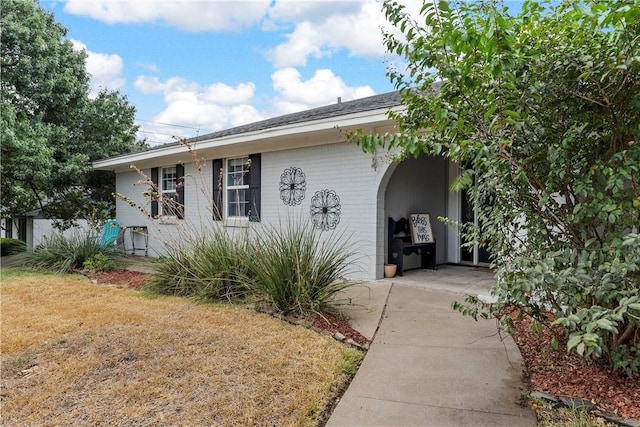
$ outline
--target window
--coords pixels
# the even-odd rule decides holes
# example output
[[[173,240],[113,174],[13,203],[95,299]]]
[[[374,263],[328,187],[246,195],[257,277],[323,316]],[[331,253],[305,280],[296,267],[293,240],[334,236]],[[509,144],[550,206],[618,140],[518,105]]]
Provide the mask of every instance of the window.
[[[178,213],[180,209],[177,190],[177,175],[176,166],[168,167],[162,168],[161,188],[159,189],[161,193],[161,202],[160,207],[162,216],[179,216]]]
[[[184,216],[184,185],[183,181],[184,173],[184,166],[179,164],[178,165],[160,168],[152,168],[151,173],[151,179],[157,189],[158,195],[157,200],[153,200],[151,204],[151,216],[156,217],[160,216],[167,217],[174,217],[182,220]]]
[[[261,154],[254,154],[245,157],[213,160],[213,220],[221,220],[225,218],[247,218],[251,221],[260,221]]]
[[[226,181],[227,203],[227,217],[247,217],[249,210],[249,172],[250,162],[248,157],[232,159],[227,160]]]
[[[176,172],[176,166],[170,167],[162,168],[162,187],[161,189],[164,194],[168,194],[175,193],[176,187],[176,179],[177,181]]]

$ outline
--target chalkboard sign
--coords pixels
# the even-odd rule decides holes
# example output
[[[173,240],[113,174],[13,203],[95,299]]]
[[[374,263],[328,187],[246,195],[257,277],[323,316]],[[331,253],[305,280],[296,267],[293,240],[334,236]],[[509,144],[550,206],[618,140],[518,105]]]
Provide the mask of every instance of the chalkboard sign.
[[[409,218],[411,233],[412,244],[431,243],[435,242],[432,230],[430,218],[430,214],[426,213],[417,213],[415,214],[410,214]]]

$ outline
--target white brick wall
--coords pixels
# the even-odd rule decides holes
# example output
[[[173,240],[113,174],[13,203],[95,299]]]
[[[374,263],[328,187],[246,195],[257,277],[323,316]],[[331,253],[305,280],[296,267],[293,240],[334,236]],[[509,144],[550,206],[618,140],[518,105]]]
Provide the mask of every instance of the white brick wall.
[[[386,218],[407,210],[433,211],[434,232],[438,238],[438,262],[447,262],[447,238],[445,228],[434,217],[446,213],[448,167],[443,159],[431,159],[399,165],[391,164],[387,161],[379,161],[373,168],[371,155],[365,154],[355,145],[338,142],[317,146],[262,153],[261,223],[244,223],[253,230],[268,225],[278,226],[290,219],[310,221],[310,204],[315,192],[325,189],[334,190],[340,198],[341,210],[340,221],[334,233],[344,233],[357,254],[357,269],[349,276],[354,279],[372,280],[383,277],[383,268],[386,258]],[[193,164],[185,164],[185,220],[179,220],[174,224],[164,224],[150,221],[140,212],[121,200],[117,200],[117,219],[124,225],[148,225],[150,234],[149,243],[151,257],[166,253],[167,245],[172,245],[172,240],[201,234],[197,229],[221,225],[211,220],[212,164],[208,159],[199,173]],[[281,202],[279,187],[281,173],[289,167],[299,167],[306,175],[306,194],[300,205],[291,207]],[[117,174],[117,191],[139,203],[144,202],[142,194],[147,188],[143,185],[135,185],[141,178],[134,170]],[[387,185],[391,191],[398,191],[399,195],[388,194]],[[130,248],[130,239],[128,235],[124,243]],[[232,233],[243,228],[228,228]],[[418,176],[420,170],[426,170],[424,176]],[[145,207],[150,212],[150,204]],[[326,231],[322,235],[332,234]]]
[[[341,218],[335,232],[350,236],[350,243],[358,255],[357,269],[351,277],[359,279],[375,279],[377,270],[382,271],[381,267],[376,270],[376,258],[381,259],[376,236],[381,230],[376,214],[378,198],[378,189],[384,168],[379,168],[376,172],[371,166],[371,157],[362,153],[358,147],[343,142],[307,148],[266,153],[262,153],[262,173],[261,218],[262,224],[278,225],[279,221],[285,222],[288,218],[310,220],[310,203],[315,192],[325,189],[335,190],[340,198],[341,208]],[[171,243],[172,239],[181,237],[185,231],[195,228],[212,226],[210,203],[212,191],[212,163],[208,160],[201,172],[197,172],[193,164],[185,164],[185,220],[170,225],[148,220],[143,213],[121,200],[116,200],[117,218],[122,225],[135,226],[145,225],[149,227],[149,254],[154,257],[166,253],[166,245]],[[281,202],[279,189],[280,177],[284,170],[292,166],[299,167],[305,172],[307,185],[305,197],[300,205],[291,207]],[[144,185],[136,185],[142,178],[134,170],[117,174],[116,191],[143,206],[150,213],[150,205],[141,194],[148,188]],[[124,243],[130,248],[130,238],[128,232]],[[261,224],[250,223],[254,229]],[[151,170],[143,170],[147,175]],[[136,246],[140,243],[137,239]]]
[[[341,210],[340,220],[335,232],[349,236],[349,242],[358,254],[357,268],[351,276],[357,279],[376,279],[376,258],[377,246],[376,233],[378,229],[376,210],[378,186],[383,175],[382,169],[375,171],[371,166],[371,157],[363,153],[360,148],[350,144],[340,143],[314,147],[262,154],[262,217],[265,223],[288,217],[310,219],[311,200],[316,192],[325,189],[334,190],[340,198]],[[279,185],[280,177],[284,170],[292,166],[300,168],[305,173],[307,186],[305,197],[300,205],[292,207],[285,205],[280,199]]]
[[[184,188],[185,200],[185,220],[151,220],[146,216],[151,214],[151,204],[142,194],[150,188],[143,183],[145,178],[135,171],[131,171],[117,174],[116,185],[117,192],[135,203],[135,208],[119,197],[116,202],[117,218],[122,226],[147,226],[149,235],[149,256],[161,256],[166,254],[168,249],[176,246],[176,240],[183,242],[201,235],[202,231],[214,226],[211,204],[212,192],[212,168],[211,161],[203,162],[203,168],[199,172],[193,163],[185,164],[185,184]],[[125,249],[132,249],[131,234],[128,230],[125,234]],[[143,239],[141,235],[134,235],[136,248],[142,247]],[[150,169],[140,171],[150,177]],[[136,250],[136,255],[145,255],[140,251]],[[160,167],[173,165],[158,165]]]

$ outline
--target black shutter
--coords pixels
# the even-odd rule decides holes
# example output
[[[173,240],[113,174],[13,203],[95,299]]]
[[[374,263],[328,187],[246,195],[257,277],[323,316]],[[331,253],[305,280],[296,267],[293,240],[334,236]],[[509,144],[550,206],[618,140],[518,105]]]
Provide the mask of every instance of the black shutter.
[[[176,185],[177,201],[178,205],[175,212],[178,219],[184,219],[185,206],[184,191],[184,166],[181,164],[176,164]]]
[[[13,217],[5,219],[5,234],[7,238],[13,238]]]
[[[260,222],[261,196],[261,154],[254,154],[249,156],[250,163],[249,172],[249,221]]]
[[[159,187],[159,168],[151,168],[151,181],[154,183],[153,188],[151,188],[151,215],[153,218],[157,217],[159,213],[158,204],[158,197],[161,193],[161,189]]]
[[[213,219],[217,221],[222,220],[224,204],[223,179],[223,159],[214,159],[213,162]]]
[[[25,218],[19,218],[18,221],[18,239],[26,243],[27,235],[27,219]]]

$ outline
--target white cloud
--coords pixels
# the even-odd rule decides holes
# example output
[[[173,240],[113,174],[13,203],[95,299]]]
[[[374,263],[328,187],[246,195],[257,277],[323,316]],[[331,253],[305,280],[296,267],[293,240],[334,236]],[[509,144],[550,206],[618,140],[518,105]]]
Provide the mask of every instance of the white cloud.
[[[253,83],[242,83],[232,86],[219,82],[207,85],[203,85],[178,77],[162,80],[155,76],[139,76],[135,82],[135,88],[146,94],[162,94],[165,102],[164,110],[152,118],[152,123],[143,123],[141,137],[146,137],[154,144],[164,143],[173,141],[173,136],[191,137],[258,121],[262,119],[304,110],[337,102],[339,96],[343,102],[374,95],[374,90],[369,86],[350,87],[330,69],[319,69],[306,81],[295,67],[278,70],[271,75],[273,88],[277,94],[270,102],[269,113],[260,112],[253,104],[256,88]]]
[[[114,54],[110,54],[98,53],[90,51],[84,43],[72,39],[71,41],[75,50],[80,51],[84,50],[87,56],[85,63],[87,72],[91,75],[90,86],[90,97],[95,97],[101,89],[118,90],[123,88],[125,84],[125,80],[122,75],[123,67],[123,62],[121,56]]]
[[[371,96],[376,94],[370,86],[349,87],[341,78],[328,69],[318,69],[311,78],[305,81],[297,70],[293,68],[285,68],[272,73],[273,88],[277,91],[278,96],[274,103],[274,107],[277,114],[286,114],[324,105],[328,105],[337,102],[338,97],[345,101]]]
[[[241,83],[234,87],[231,87],[222,83],[215,83],[207,87],[203,94],[203,100],[222,105],[235,105],[249,102],[253,97],[255,93],[255,85],[252,83]]]
[[[166,84],[162,82],[159,77],[153,76],[148,76],[144,75],[142,76],[138,76],[134,84],[135,87],[145,95],[158,94],[163,92]]]
[[[320,31],[327,36],[327,45],[334,47],[343,47],[347,49],[351,55],[357,56],[380,57],[384,55],[385,50],[383,45],[382,32],[381,28],[387,23],[380,9],[380,4],[374,1],[370,1],[363,4],[357,13],[341,15],[335,15],[330,18],[320,26]]]
[[[373,0],[357,2],[298,2],[289,1],[277,3],[275,9],[279,12],[272,15],[281,19],[296,19],[295,29],[286,36],[286,41],[266,52],[267,58],[272,61],[275,67],[304,66],[309,56],[317,58],[328,55],[338,50],[345,49],[353,56],[382,57],[385,52],[381,31],[381,27],[386,23],[380,8],[380,4]],[[315,13],[320,7],[325,12],[321,14]]]
[[[154,63],[144,63],[140,62],[136,64],[136,67],[140,68],[147,71],[157,74],[161,71],[158,65]]]
[[[68,13],[83,16],[87,16],[100,21],[110,23],[138,23],[161,22],[188,32],[211,31],[231,31],[255,25],[264,17],[269,7],[270,0],[257,0],[245,1],[241,3],[233,1],[157,0],[67,0],[63,11]]]
[[[184,91],[195,92],[201,91],[201,86],[197,83],[188,81],[180,77],[172,77],[163,82],[158,76],[150,76],[142,75],[137,78],[134,84],[134,86],[144,94],[154,94],[165,93],[165,95]]]
[[[269,20],[276,22],[302,22],[306,21],[311,22],[320,23],[335,15],[341,15],[357,13],[363,4],[370,0],[309,0],[305,1],[295,0],[277,0],[269,10]]]
[[[273,63],[276,68],[306,65],[307,57],[310,56],[317,58],[328,55],[329,51],[325,48],[324,37],[318,32],[318,27],[310,23],[302,23],[296,27],[294,32],[286,36],[287,42],[279,45],[275,48],[267,52],[267,56]]]
[[[201,102],[194,93],[185,92],[181,93],[173,93],[171,97],[167,100],[167,108],[154,118],[154,121],[175,124],[179,124],[196,128],[201,128],[209,130],[218,130],[224,128],[228,121],[228,116],[226,111],[218,105]]]
[[[203,85],[175,76],[164,81],[155,76],[139,76],[135,82],[135,87],[145,94],[163,94],[165,109],[154,117],[151,124],[144,124],[142,136],[150,139],[153,144],[171,142],[173,136],[192,137],[260,120],[264,117],[250,104],[255,94],[255,85],[251,83],[240,83],[233,87],[222,83],[215,83],[208,85]]]
[[[234,127],[249,123],[256,122],[265,119],[265,116],[259,113],[252,105],[245,104],[241,105],[237,105],[232,107],[228,110],[229,116],[229,121],[230,127]]]

